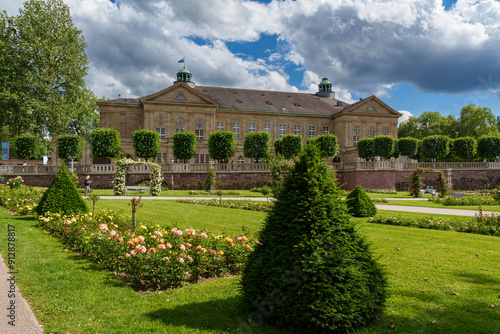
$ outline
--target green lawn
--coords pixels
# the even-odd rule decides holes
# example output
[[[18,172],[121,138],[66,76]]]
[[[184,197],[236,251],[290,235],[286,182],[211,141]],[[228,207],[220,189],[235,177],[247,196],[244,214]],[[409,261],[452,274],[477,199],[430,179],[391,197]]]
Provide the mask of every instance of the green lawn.
[[[89,260],[66,249],[58,240],[34,226],[35,221],[25,217],[12,216],[0,208],[0,223],[2,230],[6,231],[6,224],[16,226],[17,265],[20,272],[18,282],[25,297],[29,300],[38,319],[48,333],[193,333],[279,333],[266,325],[249,326],[245,321],[249,315],[239,300],[238,277],[216,279],[178,289],[152,294],[138,294],[109,272],[100,268]],[[499,238],[479,235],[361,223],[360,230],[373,244],[373,249],[388,272],[391,296],[388,300],[386,310],[380,321],[358,331],[360,333],[500,333],[500,308],[490,307],[500,302],[500,289]],[[217,213],[229,223],[248,213],[238,210],[200,207],[210,213],[206,221],[212,221]],[[263,213],[252,213],[246,217],[246,226],[258,226],[264,217]],[[179,214],[186,205],[176,207],[172,201],[172,206],[165,210],[164,218],[171,219]],[[6,257],[5,243],[6,233],[0,233],[1,253]],[[394,321],[395,329],[388,329],[387,322]],[[203,218],[193,216],[189,222]],[[227,211],[232,212],[233,220]]]
[[[379,203],[381,204],[394,205],[409,206],[418,207],[441,208],[449,209],[470,210],[478,210],[478,206],[445,206],[442,204],[437,203],[426,200],[420,201],[390,200],[386,203]],[[500,212],[500,205],[484,205],[482,207],[484,211],[489,211]]]
[[[188,190],[169,190],[165,191],[162,191],[160,195],[162,197],[218,197],[218,195],[190,195]],[[259,192],[252,192],[249,190],[237,190],[238,195],[224,195],[221,197],[266,197]],[[115,196],[113,189],[92,189],[92,193],[101,196]],[[126,195],[133,196],[145,195],[149,196],[148,192],[133,191],[129,191]],[[84,189],[80,189],[80,192],[84,193]],[[119,196],[116,197],[119,198]]]

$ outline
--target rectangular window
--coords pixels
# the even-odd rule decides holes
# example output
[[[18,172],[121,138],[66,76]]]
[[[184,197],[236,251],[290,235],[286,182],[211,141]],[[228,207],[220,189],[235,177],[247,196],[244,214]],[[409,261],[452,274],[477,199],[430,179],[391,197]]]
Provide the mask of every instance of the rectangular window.
[[[359,141],[360,137],[358,136],[353,136],[353,145],[356,146],[358,141]]]
[[[264,131],[269,132],[267,133],[271,134],[271,124],[264,124]]]
[[[184,129],[176,129],[175,131],[176,133],[180,133],[184,132]]]
[[[160,137],[161,138],[165,138],[165,128],[156,128],[156,132],[158,132]]]
[[[323,133],[329,133],[329,127],[328,126],[324,126],[323,129]]]
[[[224,123],[222,122],[217,122],[217,131],[221,131],[224,130]]]
[[[235,134],[235,138],[238,139],[240,138],[240,123],[233,123],[233,131]]]
[[[163,163],[167,163],[167,153],[163,153]]]
[[[311,138],[315,137],[315,126],[309,126],[309,138]]]
[[[286,134],[286,125],[282,124],[280,124],[279,127],[279,138],[283,138]]]
[[[256,124],[254,123],[249,123],[249,130],[247,131],[251,132],[255,132],[256,130]]]
[[[294,128],[294,134],[296,135],[300,135],[301,133],[301,126],[299,125],[295,125]]]
[[[204,130],[195,130],[195,134],[197,139],[204,139]]]
[[[156,159],[156,162],[161,163],[161,153],[158,153],[158,155]]]
[[[173,163],[176,164],[189,163],[189,159],[178,159],[174,157],[174,159]]]

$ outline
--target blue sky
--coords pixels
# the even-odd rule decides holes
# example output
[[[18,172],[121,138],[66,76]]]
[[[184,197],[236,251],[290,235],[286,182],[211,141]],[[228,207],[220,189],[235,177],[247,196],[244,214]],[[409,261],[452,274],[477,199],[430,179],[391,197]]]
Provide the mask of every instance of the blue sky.
[[[374,94],[403,114],[417,116],[428,110],[458,117],[462,107],[470,103],[490,107],[495,114],[500,116],[500,2],[493,0],[319,0],[277,0],[259,1],[237,0],[191,0],[187,1],[165,0],[64,0],[70,8],[74,23],[81,30],[88,45],[89,71],[86,82],[96,95],[114,98],[119,96],[136,97],[147,95],[170,86],[181,66],[177,61],[184,57],[195,82],[199,85],[286,91],[298,91],[314,93],[322,77],[329,77],[338,98],[349,102]],[[14,16],[23,0],[12,0],[0,6]]]

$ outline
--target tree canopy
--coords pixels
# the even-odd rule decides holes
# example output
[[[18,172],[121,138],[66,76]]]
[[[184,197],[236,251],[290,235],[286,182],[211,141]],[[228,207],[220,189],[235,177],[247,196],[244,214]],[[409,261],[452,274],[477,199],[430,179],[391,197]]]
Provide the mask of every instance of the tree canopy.
[[[40,135],[45,127],[51,133],[87,134],[92,130],[82,131],[83,124],[89,123],[86,119],[82,121],[82,105],[87,104],[92,93],[86,87],[84,79],[88,69],[88,61],[85,51],[86,44],[81,31],[74,26],[68,6],[61,0],[29,0],[24,3],[17,16],[8,16],[6,12],[0,13],[0,78],[0,108],[2,112],[0,119],[0,126],[9,128],[14,136],[28,132]],[[92,113],[90,119],[97,119]]]

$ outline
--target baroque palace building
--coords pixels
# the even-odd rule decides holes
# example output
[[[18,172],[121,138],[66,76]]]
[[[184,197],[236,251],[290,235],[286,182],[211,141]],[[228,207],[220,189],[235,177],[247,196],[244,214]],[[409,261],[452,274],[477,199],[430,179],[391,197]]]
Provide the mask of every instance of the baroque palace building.
[[[208,148],[208,137],[211,132],[218,130],[229,130],[235,133],[237,146],[236,155],[227,162],[248,163],[252,160],[243,156],[243,140],[246,132],[267,131],[271,136],[271,143],[287,134],[300,134],[306,140],[324,133],[332,133],[337,136],[340,149],[339,155],[336,160],[350,160],[356,156],[355,145],[360,138],[385,134],[397,138],[397,123],[401,114],[387,105],[374,95],[351,104],[335,98],[331,82],[325,77],[319,84],[319,91],[314,94],[270,91],[217,87],[196,86],[189,71],[183,67],[177,74],[177,81],[171,86],[153,94],[138,98],[121,98],[99,102],[101,128],[114,128],[120,132],[122,140],[122,151],[126,154],[133,156],[132,132],[138,129],[148,129],[157,131],[160,135],[160,152],[156,160],[166,163],[178,162],[172,154],[172,137],[175,132],[186,131],[195,133],[197,138],[197,148],[196,157],[188,162],[203,164],[209,163]]]

